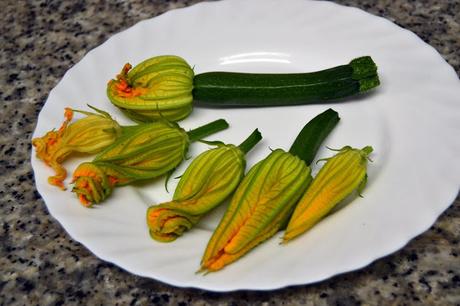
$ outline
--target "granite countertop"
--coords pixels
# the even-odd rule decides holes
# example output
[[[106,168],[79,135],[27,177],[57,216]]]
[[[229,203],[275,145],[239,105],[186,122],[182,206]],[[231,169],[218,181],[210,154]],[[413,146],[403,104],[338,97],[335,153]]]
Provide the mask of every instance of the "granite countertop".
[[[1,178],[0,195],[1,224],[0,229],[0,305],[46,305],[151,304],[196,305],[219,304],[223,305],[270,304],[346,305],[365,304],[381,304],[410,305],[419,304],[460,305],[460,197],[446,210],[429,230],[413,240],[398,252],[376,261],[364,269],[335,277],[317,284],[298,286],[267,292],[244,291],[221,294],[192,289],[182,289],[130,274],[112,264],[100,260],[79,243],[71,239],[56,220],[50,216],[42,199],[35,189],[33,174],[30,163],[30,139],[36,123],[36,119],[50,91],[59,81],[66,71],[81,59],[88,51],[102,43],[112,35],[144,19],[150,18],[171,9],[192,4],[200,1],[103,1],[97,0],[51,1],[6,0],[2,2],[0,70],[1,121],[0,126],[0,174]],[[385,17],[414,32],[431,45],[460,73],[460,1],[366,0],[341,0],[336,2],[361,8],[371,13]]]

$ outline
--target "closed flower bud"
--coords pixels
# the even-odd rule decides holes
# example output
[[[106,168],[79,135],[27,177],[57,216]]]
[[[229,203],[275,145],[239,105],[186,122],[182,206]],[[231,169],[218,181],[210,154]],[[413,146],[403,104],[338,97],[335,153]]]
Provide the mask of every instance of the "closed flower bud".
[[[48,178],[49,183],[64,189],[63,181],[67,175],[65,168],[61,165],[64,160],[73,153],[77,153],[96,154],[114,142],[122,133],[122,127],[107,113],[92,107],[97,113],[73,110],[69,108],[65,109],[65,120],[61,127],[57,131],[53,130],[48,132],[42,137],[32,139],[32,143],[36,150],[37,157],[42,160],[56,172],[56,175]],[[71,123],[75,111],[87,116]]]
[[[339,150],[339,153],[328,159],[317,175],[308,189],[299,202],[289,222],[283,238],[283,242],[287,242],[305,232],[311,228],[324,217],[340,202],[348,196],[355,190],[362,191],[367,181],[367,169],[368,155],[373,151],[372,147],[367,146],[360,150],[346,146]]]
[[[285,224],[294,206],[307,187],[311,179],[310,169],[303,160],[280,149],[276,149],[266,158],[252,167],[237,189],[225,214],[210,240],[207,247],[201,263],[201,270],[210,272],[219,270],[242,256],[259,244],[276,234]]]
[[[73,191],[77,192],[80,202],[85,206],[90,206],[94,203],[98,203],[100,202],[110,195],[113,189],[115,181],[111,181],[111,178],[105,174],[103,170],[93,163],[88,162],[80,164],[74,172],[74,187]]]
[[[147,212],[147,221],[152,238],[158,241],[167,242],[174,240],[192,227],[207,213],[220,204],[233,193],[243,177],[246,163],[245,155],[262,137],[257,129],[248,139],[239,146],[220,144],[216,148],[206,151],[193,160],[182,176],[175,191],[173,200],[156,206],[151,206]]]
[[[128,116],[132,119],[139,122],[146,122],[153,121],[160,118],[165,118],[171,121],[178,121],[188,116],[192,110],[192,96],[194,72],[185,60],[177,56],[171,56],[167,55],[154,57],[146,60],[137,65],[131,69],[131,64],[126,64],[115,80],[108,81],[107,94],[111,102],[122,110]]]
[[[96,157],[91,163],[84,163],[75,170],[73,177],[74,185],[73,192],[77,193],[81,202],[86,206],[103,201],[111,192],[114,187],[129,184],[135,181],[150,179],[166,174],[176,168],[183,160],[188,149],[190,142],[228,127],[227,123],[223,120],[218,120],[187,133],[175,123],[164,120],[128,128],[117,141],[100,153]],[[93,172],[93,168],[98,170]]]

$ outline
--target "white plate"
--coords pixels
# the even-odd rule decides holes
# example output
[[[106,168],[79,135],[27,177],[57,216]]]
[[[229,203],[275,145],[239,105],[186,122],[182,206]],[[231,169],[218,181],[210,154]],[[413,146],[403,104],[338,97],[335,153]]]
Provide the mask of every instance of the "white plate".
[[[378,65],[382,86],[371,94],[343,103],[275,108],[225,109],[196,108],[191,116],[181,123],[184,128],[191,128],[218,118],[226,118],[232,127],[207,139],[218,139],[231,143],[239,143],[257,126],[265,138],[248,156],[248,167],[266,156],[270,148],[288,148],[303,124],[328,107],[338,110],[342,120],[324,144],[331,147],[372,145],[376,151],[369,169],[370,180],[364,195],[322,222],[311,231],[286,246],[278,245],[280,234],[221,271],[204,276],[195,274],[204,248],[224,208],[215,212],[194,229],[173,243],[163,244],[150,240],[145,222],[147,205],[168,200],[172,196],[166,193],[161,180],[141,186],[118,188],[107,202],[94,209],[83,208],[70,191],[62,192],[47,184],[46,178],[53,173],[33,156],[32,163],[35,172],[37,189],[43,197],[50,212],[73,238],[82,243],[97,256],[135,274],[152,278],[177,286],[194,287],[217,291],[244,289],[273,289],[285,286],[319,281],[337,274],[360,268],[402,247],[412,238],[429,228],[440,214],[453,202],[459,189],[460,167],[458,156],[460,149],[460,83],[454,71],[437,52],[413,34],[384,19],[376,17],[354,8],[344,7],[326,2],[258,0],[254,1],[235,0],[200,4],[166,13],[158,17],[144,21],[116,35],[89,53],[69,71],[52,91],[40,114],[34,136],[41,136],[48,130],[59,126],[62,121],[64,106],[85,109],[86,102],[108,111],[124,124],[129,123],[118,110],[111,105],[105,95],[106,82],[115,76],[126,61],[135,64],[149,57],[164,54],[174,54],[184,57],[199,72],[218,70],[262,72],[289,72],[312,71],[347,63],[354,57],[370,54]],[[190,151],[193,156],[207,148],[204,144],[193,144]],[[73,159],[64,165],[71,171],[83,160]],[[322,148],[317,157],[328,157],[332,153]],[[184,162],[178,174],[186,167]]]

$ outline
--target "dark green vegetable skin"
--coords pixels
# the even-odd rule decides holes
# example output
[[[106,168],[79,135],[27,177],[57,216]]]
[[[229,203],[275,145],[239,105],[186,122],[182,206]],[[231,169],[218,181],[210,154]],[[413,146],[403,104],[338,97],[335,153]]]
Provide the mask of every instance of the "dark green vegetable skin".
[[[332,109],[328,109],[314,118],[305,125],[293,143],[289,151],[292,155],[296,156],[305,161],[307,165],[311,164],[324,139],[328,136],[340,120],[338,113]]]
[[[265,106],[295,105],[316,103],[343,98],[361,93],[376,87],[380,84],[377,72],[377,67],[370,56],[364,56],[353,60],[347,65],[343,65],[321,71],[306,73],[282,74],[264,74],[221,72],[211,72],[199,74],[194,77],[194,88],[193,92],[194,100],[199,104],[220,107]]]

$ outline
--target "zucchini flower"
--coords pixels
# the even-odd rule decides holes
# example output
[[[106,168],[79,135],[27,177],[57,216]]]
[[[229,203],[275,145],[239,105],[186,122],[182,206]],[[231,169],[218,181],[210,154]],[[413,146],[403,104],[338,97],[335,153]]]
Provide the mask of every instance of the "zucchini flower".
[[[163,120],[131,127],[114,143],[96,156],[92,162],[87,162],[78,166],[73,175],[74,191],[83,205],[88,207],[95,203],[100,203],[110,195],[114,187],[125,185],[138,181],[155,178],[174,170],[184,159],[190,143],[227,128],[228,124],[225,120],[220,119],[193,130],[186,132],[175,123]]]
[[[164,55],[151,58],[144,61],[132,68],[130,64],[126,64],[114,80],[109,81],[107,88],[107,95],[111,102],[118,107],[129,117],[138,122],[148,122],[156,120],[160,118],[165,118],[171,121],[178,121],[188,116],[192,110],[192,94],[194,73],[192,69],[185,60],[177,56]]]
[[[56,174],[48,178],[48,182],[52,185],[65,189],[63,182],[67,175],[67,171],[62,165],[63,161],[73,153],[77,153],[96,154],[106,147],[112,144],[121,134],[123,128],[106,112],[97,109],[88,105],[91,108],[97,113],[75,110],[68,108],[65,109],[65,120],[59,129],[47,132],[44,136],[32,139],[32,143],[36,150],[36,156],[43,161],[54,170]],[[75,111],[87,116],[71,123]]]
[[[339,120],[338,114],[330,109],[311,120],[304,128],[297,137],[289,152],[279,149],[274,150],[263,160],[253,166],[237,188],[227,210],[208,243],[202,259],[200,272],[213,272],[219,270],[243,256],[259,244],[268,239],[284,228],[295,205],[307,188],[311,180],[310,168],[308,165],[313,158],[319,146]]]
[[[217,147],[204,152],[194,159],[182,176],[175,191],[172,201],[150,207],[147,212],[147,222],[152,239],[162,242],[171,242],[198,223],[204,215],[219,205],[233,193],[243,177],[246,163],[245,156],[262,138],[260,132],[256,129],[244,142],[237,146],[231,144],[215,143]]]
[[[324,160],[328,160],[314,179],[312,183],[297,205],[289,222],[283,238],[283,243],[288,242],[311,228],[323,218],[340,202],[357,189],[360,194],[365,186],[367,179],[367,167],[368,155],[373,151],[373,147],[367,146],[360,150],[345,146],[334,156]]]

